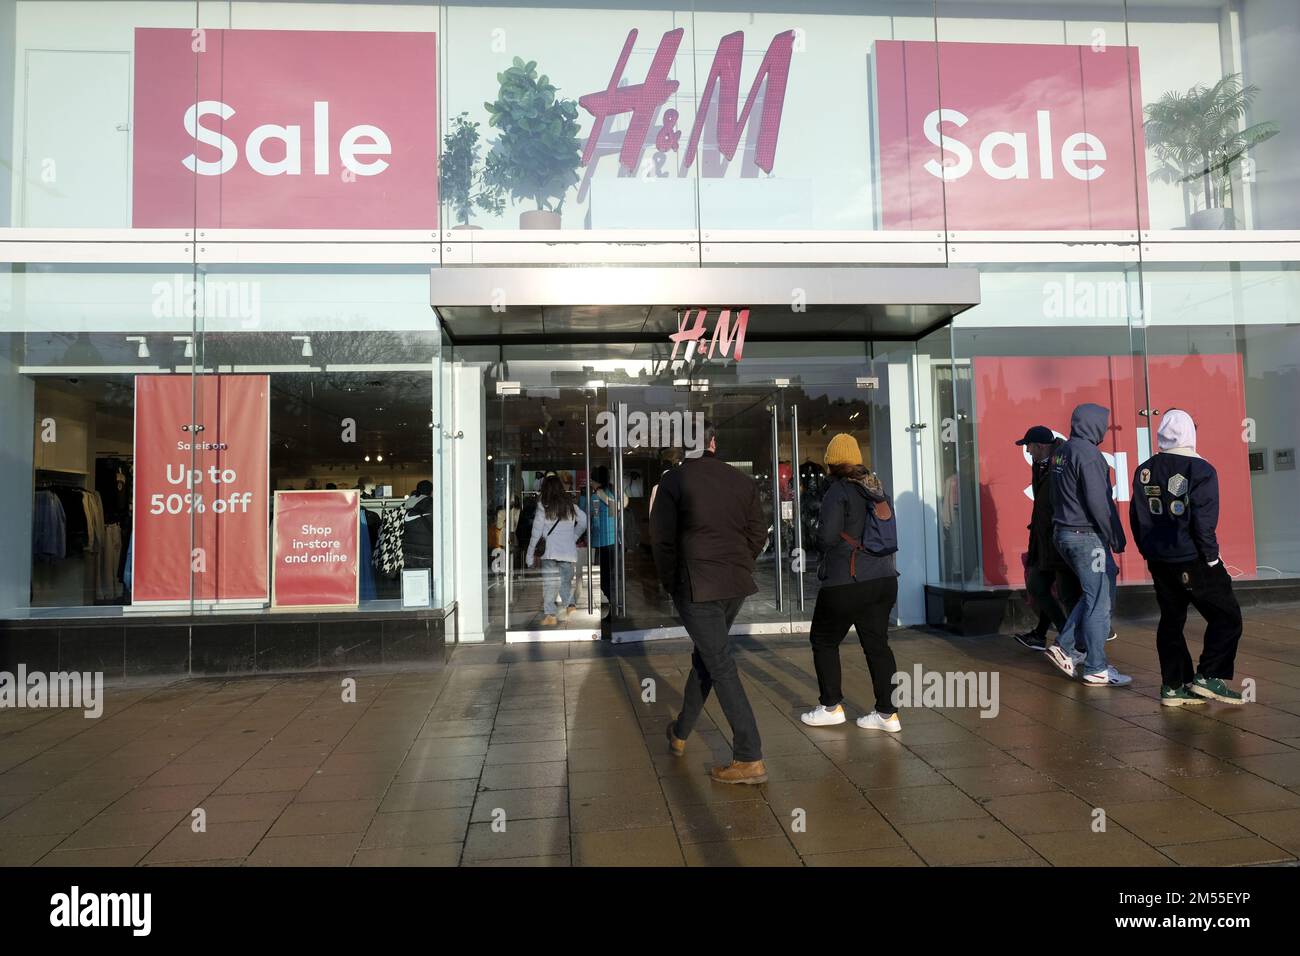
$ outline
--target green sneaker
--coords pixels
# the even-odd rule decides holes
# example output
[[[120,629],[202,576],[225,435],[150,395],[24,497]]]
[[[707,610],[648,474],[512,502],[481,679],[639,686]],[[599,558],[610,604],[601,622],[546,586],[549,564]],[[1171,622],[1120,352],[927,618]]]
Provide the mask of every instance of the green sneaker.
[[[1206,703],[1203,698],[1193,693],[1185,686],[1173,687],[1166,685],[1162,685],[1160,693],[1160,701],[1163,706],[1200,705]]]
[[[1201,697],[1211,699],[1230,704],[1239,705],[1243,703],[1242,696],[1230,688],[1221,678],[1208,678],[1198,673],[1194,677],[1189,687],[1192,692]]]

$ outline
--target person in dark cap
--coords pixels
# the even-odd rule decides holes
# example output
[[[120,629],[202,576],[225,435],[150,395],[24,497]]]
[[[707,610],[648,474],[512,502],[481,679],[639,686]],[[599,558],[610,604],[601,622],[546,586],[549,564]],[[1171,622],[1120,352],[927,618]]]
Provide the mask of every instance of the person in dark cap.
[[[1059,636],[1081,593],[1079,582],[1053,543],[1053,508],[1051,454],[1066,442],[1046,426],[1036,425],[1029,428],[1022,439],[1014,443],[1024,448],[1030,460],[1032,472],[1031,482],[1033,502],[1025,570],[1026,589],[1038,613],[1038,621],[1034,629],[1014,636],[1018,643],[1032,650],[1045,651],[1048,629],[1054,627]]]

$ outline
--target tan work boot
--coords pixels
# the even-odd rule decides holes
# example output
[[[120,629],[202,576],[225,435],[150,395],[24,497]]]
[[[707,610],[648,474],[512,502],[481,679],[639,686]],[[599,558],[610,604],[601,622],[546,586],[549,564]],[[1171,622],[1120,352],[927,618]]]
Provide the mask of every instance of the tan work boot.
[[[680,757],[684,754],[686,743],[685,741],[676,737],[673,728],[675,723],[670,721],[666,729],[666,733],[669,745],[669,751],[674,756]]]
[[[714,781],[727,784],[736,784],[755,785],[767,782],[768,777],[763,760],[747,762],[732,760],[728,765],[712,768],[710,775]]]
[[[556,626],[558,622],[557,618],[553,615],[546,615],[542,620],[542,626]]]

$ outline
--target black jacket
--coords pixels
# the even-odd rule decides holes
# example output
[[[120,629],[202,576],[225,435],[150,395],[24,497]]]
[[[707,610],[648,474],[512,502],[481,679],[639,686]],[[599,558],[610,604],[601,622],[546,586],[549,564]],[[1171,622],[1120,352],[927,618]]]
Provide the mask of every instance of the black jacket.
[[[1051,452],[1044,462],[1034,462],[1032,469],[1032,483],[1033,501],[1027,557],[1029,566],[1045,571],[1059,571],[1068,569],[1068,565],[1057,551],[1053,539],[1053,495],[1052,458],[1064,443],[1064,439],[1057,438],[1053,443]]]
[[[1161,452],[1141,464],[1134,473],[1132,497],[1130,503],[1130,523],[1137,546],[1146,560],[1171,563],[1190,562],[1200,559],[1208,563],[1220,558],[1216,532],[1219,510],[1219,490],[1217,472],[1210,463],[1201,458]]]
[[[855,557],[853,545],[840,537],[841,531],[860,543],[866,521],[868,500],[883,501],[886,496],[871,494],[861,482],[841,478],[833,481],[822,499],[819,515],[818,546],[822,556],[817,575],[825,588],[883,578],[897,576],[895,555],[879,556],[858,549]]]
[[[402,543],[404,567],[415,569],[432,568],[433,549],[432,498],[421,495],[403,503],[403,539]]]
[[[707,452],[700,458],[690,458],[664,475],[658,487],[651,519],[654,558],[661,585],[672,594],[681,586],[690,601],[701,602],[748,596],[758,590],[753,578],[754,561],[766,543],[769,528],[762,511],[757,482]]]

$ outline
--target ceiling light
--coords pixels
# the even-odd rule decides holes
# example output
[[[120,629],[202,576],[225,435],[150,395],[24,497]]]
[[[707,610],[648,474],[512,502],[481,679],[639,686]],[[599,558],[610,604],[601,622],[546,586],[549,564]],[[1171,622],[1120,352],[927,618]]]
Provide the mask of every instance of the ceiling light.
[[[126,336],[126,341],[138,343],[137,354],[138,358],[142,359],[146,359],[150,357],[150,353],[145,336]]]

